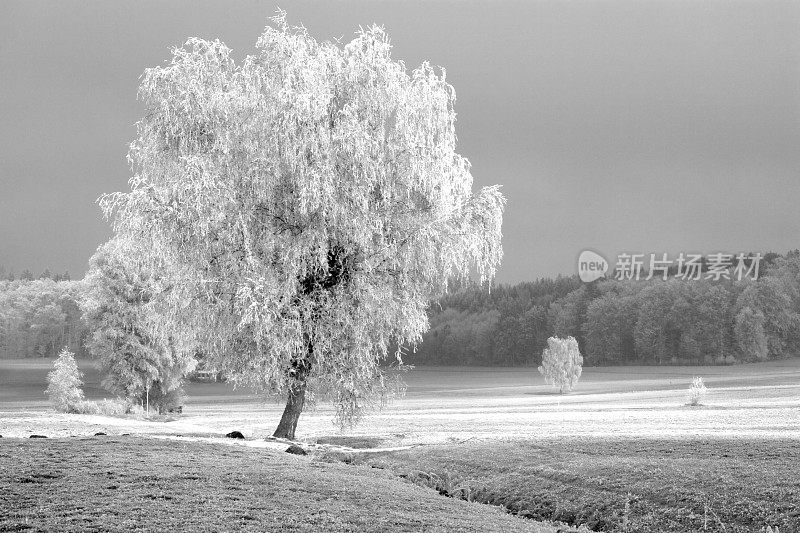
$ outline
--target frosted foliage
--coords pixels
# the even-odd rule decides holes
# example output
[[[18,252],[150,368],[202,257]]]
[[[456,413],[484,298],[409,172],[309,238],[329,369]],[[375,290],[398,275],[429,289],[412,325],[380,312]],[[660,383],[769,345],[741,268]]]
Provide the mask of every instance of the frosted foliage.
[[[578,343],[572,336],[565,339],[551,336],[548,340],[548,346],[542,353],[542,364],[538,369],[548,383],[557,388],[563,393],[571,391],[581,376],[583,359],[579,351]]]
[[[379,26],[363,30],[346,46],[314,41],[303,28],[289,28],[280,14],[258,39],[256,53],[236,64],[224,43],[193,38],[174,51],[170,63],[144,72],[139,94],[147,110],[128,154],[134,173],[130,192],[105,195],[100,202],[117,231],[141,243],[141,252],[171,266],[168,274],[175,283],[161,326],[189,329],[235,381],[258,385],[274,393],[286,393],[298,364],[310,364],[309,397],[327,395],[336,401],[340,421],[352,421],[369,399],[380,395],[388,384],[377,365],[393,346],[414,346],[428,327],[425,307],[446,290],[448,281],[477,274],[483,282],[492,278],[501,259],[501,228],[504,199],[495,185],[473,193],[469,162],[456,152],[454,89],[427,62],[408,74],[403,63],[391,59],[389,39]]]
[[[87,350],[99,360],[103,387],[118,396],[133,401],[144,401],[148,396],[150,403],[161,409],[170,396],[181,389],[185,375],[195,367],[193,345],[181,342],[186,335],[171,335],[169,330],[159,328],[162,302],[170,290],[157,273],[163,270],[149,268],[140,262],[137,247],[122,239],[113,239],[100,247],[90,260],[90,267],[85,278],[85,286],[80,303],[83,313],[82,317],[91,334],[86,341]]]
[[[84,399],[84,395],[82,389],[82,372],[79,370],[73,354],[66,349],[63,349],[54,363],[54,369],[47,375],[48,386],[45,392],[53,406],[60,412],[69,412],[73,407]]]
[[[689,389],[688,395],[687,396],[688,404],[694,406],[700,405],[706,394],[707,390],[702,377],[694,377]]]

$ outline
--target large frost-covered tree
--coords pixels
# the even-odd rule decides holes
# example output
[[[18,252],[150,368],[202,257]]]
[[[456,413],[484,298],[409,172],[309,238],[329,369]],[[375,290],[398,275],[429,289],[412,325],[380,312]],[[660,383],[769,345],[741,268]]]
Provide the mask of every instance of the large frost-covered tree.
[[[350,422],[390,385],[379,364],[386,357],[402,357],[392,346],[414,346],[428,326],[426,306],[447,290],[448,280],[476,275],[483,281],[492,278],[501,259],[501,228],[504,199],[496,186],[473,192],[469,161],[456,152],[454,89],[427,62],[409,73],[402,62],[391,59],[389,39],[379,26],[363,30],[346,46],[316,41],[302,28],[289,28],[282,13],[257,41],[257,52],[236,64],[224,43],[193,38],[177,49],[168,65],[145,70],[139,92],[146,110],[128,155],[134,172],[130,192],[107,195],[100,200],[116,231],[141,243],[141,254],[170,266],[162,271],[174,284],[166,297],[169,304],[160,322],[164,334],[179,327],[192,332],[230,378],[288,398],[275,436],[292,438],[306,399],[328,397],[335,402],[339,422]]]

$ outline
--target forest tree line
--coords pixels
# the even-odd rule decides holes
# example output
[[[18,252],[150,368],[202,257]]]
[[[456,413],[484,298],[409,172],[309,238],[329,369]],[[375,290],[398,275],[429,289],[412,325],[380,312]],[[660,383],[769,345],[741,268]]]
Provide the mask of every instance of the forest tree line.
[[[586,365],[639,364],[726,364],[792,357],[800,352],[800,253],[796,250],[781,256],[770,252],[761,259],[758,279],[683,280],[674,278],[635,281],[603,278],[586,284],[574,276],[486,288],[466,287],[446,296],[430,308],[429,317],[431,326],[415,353],[405,354],[404,361],[413,364],[466,365],[540,365],[542,352],[551,336],[576,337]]]
[[[23,277],[12,279],[0,279],[0,358],[54,357],[65,347],[81,357],[87,355],[84,346],[87,330],[83,322],[79,303],[83,290],[83,282],[45,277],[37,279],[27,279]]]
[[[636,364],[725,364],[792,357],[800,353],[800,253],[796,250],[783,255],[767,254],[761,263],[758,280],[681,280],[619,281],[607,278],[584,284],[574,275],[492,287],[461,286],[431,305],[428,313],[431,327],[415,352],[406,351],[404,362],[413,364],[535,366],[539,364],[549,336],[576,337],[586,365]],[[0,280],[0,358],[54,357],[66,346],[80,357],[87,356],[88,328],[82,317],[80,303],[86,293],[85,280],[71,281],[68,275],[43,275],[39,277],[4,275]]]

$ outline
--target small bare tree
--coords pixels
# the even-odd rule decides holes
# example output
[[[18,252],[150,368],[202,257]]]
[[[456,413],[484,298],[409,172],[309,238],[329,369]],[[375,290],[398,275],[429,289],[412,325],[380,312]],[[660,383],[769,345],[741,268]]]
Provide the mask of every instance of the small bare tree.
[[[565,339],[554,337],[548,338],[548,347],[542,352],[542,365],[537,368],[548,383],[557,388],[561,394],[571,391],[581,376],[583,359],[580,353],[576,339],[570,336]]]

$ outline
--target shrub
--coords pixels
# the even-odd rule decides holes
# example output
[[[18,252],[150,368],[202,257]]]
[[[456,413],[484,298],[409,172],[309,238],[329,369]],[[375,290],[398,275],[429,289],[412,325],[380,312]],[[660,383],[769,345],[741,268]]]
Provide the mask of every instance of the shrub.
[[[82,389],[82,372],[78,369],[73,353],[64,348],[54,363],[54,370],[47,375],[48,386],[45,392],[53,405],[59,412],[72,412],[76,405],[83,401],[84,395]]]
[[[688,404],[694,406],[700,405],[701,400],[704,398],[707,392],[707,389],[703,381],[702,377],[694,377],[691,385],[689,389],[688,398]]]
[[[151,410],[155,410],[158,414],[163,415],[182,406],[185,399],[185,392],[182,386],[165,391],[163,386],[164,384],[160,382],[154,382],[149,390],[140,400],[143,408],[147,407]]]
[[[69,406],[68,413],[75,414],[82,414],[95,415],[100,414],[99,409],[97,402],[84,400],[81,400]]]
[[[131,403],[124,399],[118,398],[116,399],[104,399],[98,402],[97,403],[100,413],[101,414],[114,416],[115,415],[123,415],[132,413],[133,411]]]
[[[548,340],[548,346],[542,353],[542,365],[537,368],[548,383],[559,389],[559,393],[568,392],[574,387],[581,375],[583,359],[579,351],[578,343],[574,337],[563,339],[551,336]]]
[[[78,414],[87,414],[113,416],[119,416],[132,413],[134,408],[131,403],[123,399],[105,399],[98,401],[91,401],[81,400],[70,406],[70,410],[67,412]]]

